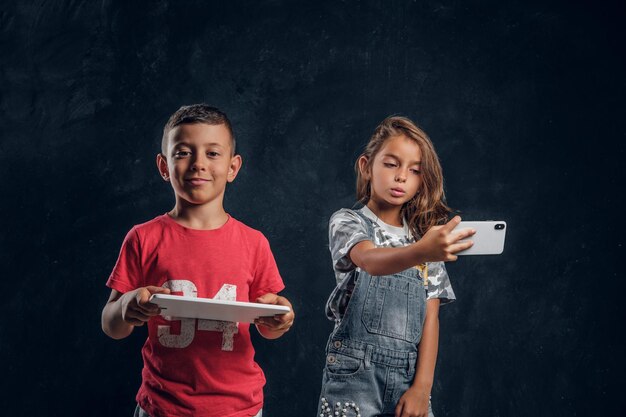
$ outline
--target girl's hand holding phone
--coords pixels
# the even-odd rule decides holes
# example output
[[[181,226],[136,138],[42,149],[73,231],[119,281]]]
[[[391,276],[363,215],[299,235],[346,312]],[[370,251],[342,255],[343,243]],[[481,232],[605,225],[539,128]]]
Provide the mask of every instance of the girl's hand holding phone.
[[[472,241],[459,242],[459,241],[475,234],[475,229],[464,229],[457,232],[453,232],[454,228],[461,222],[460,216],[456,216],[443,226],[435,226],[429,229],[419,241],[414,244],[419,247],[421,256],[426,262],[449,261],[455,261],[458,257],[456,253],[469,248],[473,245]]]

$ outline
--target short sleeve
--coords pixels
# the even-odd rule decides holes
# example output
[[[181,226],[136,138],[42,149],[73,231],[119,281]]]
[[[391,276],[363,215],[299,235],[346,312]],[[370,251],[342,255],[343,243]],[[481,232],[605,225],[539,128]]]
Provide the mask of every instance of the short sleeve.
[[[279,272],[267,238],[261,234],[258,244],[255,257],[255,263],[256,267],[253,280],[250,286],[249,293],[249,300],[254,301],[259,297],[267,293],[272,293],[276,294],[284,289],[284,284]]]
[[[427,299],[432,299],[436,298],[440,299],[441,306],[442,305],[449,303],[457,299],[452,288],[450,280],[443,262],[433,262],[431,263],[427,263],[428,269],[428,284]]]
[[[123,242],[118,259],[112,272],[106,284],[109,287],[123,293],[133,290],[142,286],[144,281],[142,272],[141,263],[140,240],[137,232],[134,227],[127,234]]]
[[[329,245],[334,269],[339,272],[347,272],[355,268],[355,266],[348,255],[352,247],[357,243],[366,240],[370,240],[367,231],[367,226],[362,218],[352,210],[346,209],[341,209],[333,214],[329,222]]]

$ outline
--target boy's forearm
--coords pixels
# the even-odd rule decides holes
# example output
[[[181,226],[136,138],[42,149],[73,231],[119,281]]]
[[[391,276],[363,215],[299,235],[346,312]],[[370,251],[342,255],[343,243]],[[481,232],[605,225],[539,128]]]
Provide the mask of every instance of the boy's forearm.
[[[410,245],[396,248],[384,248],[374,247],[361,251],[352,258],[353,262],[371,275],[375,276],[388,275],[394,274],[402,271],[424,262],[424,258],[421,254],[421,245],[417,242]]]
[[[134,326],[123,320],[121,308],[121,297],[116,300],[108,302],[105,306],[102,313],[102,328],[105,334],[114,339],[121,339],[127,337],[132,333]]]
[[[412,387],[427,391],[429,395],[432,388],[438,351],[439,327],[439,321],[438,314],[440,299],[427,300],[427,312],[424,324],[422,338],[419,345],[418,359],[416,367],[416,372]]]

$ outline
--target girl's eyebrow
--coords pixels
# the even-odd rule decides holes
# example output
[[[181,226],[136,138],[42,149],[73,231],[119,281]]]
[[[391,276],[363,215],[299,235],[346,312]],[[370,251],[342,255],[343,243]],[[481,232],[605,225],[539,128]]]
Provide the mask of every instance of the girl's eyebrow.
[[[399,161],[400,161],[400,159],[399,157],[395,155],[390,153],[385,153],[387,154],[383,154],[383,157],[390,157],[395,159]],[[417,160],[419,161],[410,161],[410,163],[408,164],[412,165],[414,164],[421,165],[421,161]]]

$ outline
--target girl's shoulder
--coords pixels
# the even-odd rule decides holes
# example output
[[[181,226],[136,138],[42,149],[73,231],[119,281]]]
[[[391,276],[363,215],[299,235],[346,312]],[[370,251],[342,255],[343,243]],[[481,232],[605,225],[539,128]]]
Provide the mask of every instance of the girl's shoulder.
[[[332,215],[329,224],[329,239],[331,251],[342,250],[341,248],[349,248],[355,243],[361,240],[369,240],[371,226],[367,224],[365,219],[355,210],[343,208],[337,211]]]
[[[357,231],[367,231],[368,226],[363,216],[357,210],[345,208],[343,208],[333,213],[328,224],[331,231],[336,231],[339,229],[352,232]]]
[[[357,210],[353,209],[345,208],[341,208],[333,213],[330,218],[331,223],[338,221],[342,221],[344,220],[349,221],[362,220],[362,216],[357,213]]]

